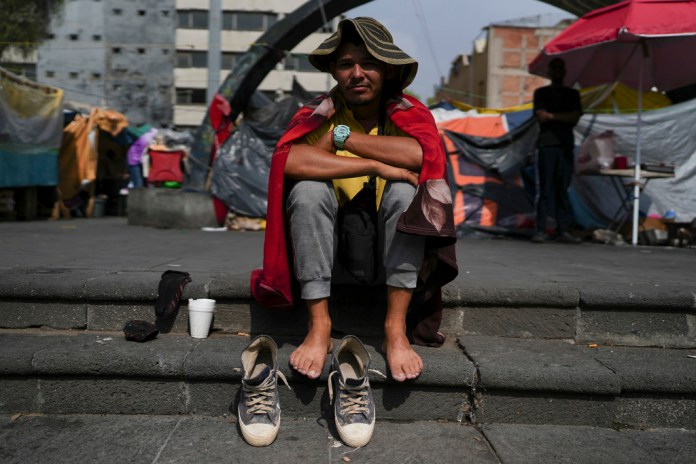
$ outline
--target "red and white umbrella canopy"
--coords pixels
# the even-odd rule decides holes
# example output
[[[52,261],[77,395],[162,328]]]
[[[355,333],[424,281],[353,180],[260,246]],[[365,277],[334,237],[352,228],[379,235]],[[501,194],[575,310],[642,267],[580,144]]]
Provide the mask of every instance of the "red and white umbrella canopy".
[[[661,90],[668,90],[696,83],[696,0],[627,0],[622,2],[592,11],[579,19],[546,45],[542,51],[529,65],[529,72],[536,75],[546,76],[548,62],[555,57],[563,58],[566,65],[566,84],[579,84],[583,87],[598,85],[619,81],[639,90],[641,65],[644,73],[642,91],[656,87]]]

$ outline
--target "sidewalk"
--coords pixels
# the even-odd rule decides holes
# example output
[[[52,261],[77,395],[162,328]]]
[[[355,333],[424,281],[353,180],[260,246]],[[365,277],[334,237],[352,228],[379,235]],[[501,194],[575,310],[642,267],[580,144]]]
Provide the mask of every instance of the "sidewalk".
[[[0,223],[0,273],[31,269],[58,270],[90,270],[97,274],[104,272],[162,272],[168,269],[178,269],[193,273],[244,275],[262,265],[264,232],[246,232],[158,229],[127,225],[127,219],[115,218],[81,219],[57,221],[15,222]],[[550,289],[591,290],[609,295],[632,287],[636,295],[648,295],[655,292],[667,296],[672,289],[696,290],[694,275],[696,249],[689,248],[614,246],[586,242],[579,245],[550,243],[536,244],[524,240],[501,238],[462,238],[456,245],[460,276],[449,286],[454,291],[465,292],[481,288],[516,289],[530,293]]]
[[[346,447],[332,437],[326,420],[282,419],[280,432],[275,442],[267,448],[254,448],[245,444],[237,431],[234,417],[182,416],[72,415],[8,417],[0,415],[0,461],[6,464],[43,463],[59,464],[76,462],[110,464],[137,463],[286,463],[323,464],[327,463],[412,464],[435,462],[442,464],[528,464],[551,463],[596,464],[629,464],[688,463],[696,453],[696,432],[670,429],[642,431],[626,431],[580,426],[498,425],[472,427],[450,422],[422,422],[408,423],[378,422],[372,440],[366,447],[357,449]]]
[[[323,417],[325,381],[318,387],[290,376],[294,391],[281,393],[284,403],[283,425],[276,444],[259,450],[243,444],[236,427],[232,402],[239,381],[238,354],[251,333],[260,333],[272,319],[290,338],[279,346],[284,367],[302,324],[296,313],[250,308],[249,271],[262,265],[263,232],[165,230],[127,225],[125,218],[0,223],[0,321],[3,325],[0,371],[6,412],[34,411],[24,415],[0,414],[0,462],[13,462],[306,462],[420,463],[436,460],[441,463],[652,463],[687,462],[696,452],[693,348],[696,344],[694,250],[685,248],[612,246],[589,243],[570,245],[495,238],[463,238],[456,244],[460,273],[444,290],[448,333],[459,334],[438,350],[417,347],[429,366],[422,377],[406,386],[374,381],[380,420],[371,444],[355,451],[333,440],[329,422]],[[119,331],[126,317],[150,318],[161,273],[170,269],[190,272],[193,278],[184,293],[191,297],[212,296],[221,302],[215,333],[202,343],[188,337],[184,310],[177,319],[178,329],[144,345],[124,341]],[[479,418],[466,427],[455,420],[463,407],[470,404]],[[374,368],[386,370],[382,356],[373,352]],[[588,347],[589,341],[610,340],[599,349]]]

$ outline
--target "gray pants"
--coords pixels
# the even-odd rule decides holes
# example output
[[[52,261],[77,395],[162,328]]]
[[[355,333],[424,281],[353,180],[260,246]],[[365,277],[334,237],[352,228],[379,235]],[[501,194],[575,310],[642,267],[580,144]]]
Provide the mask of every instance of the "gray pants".
[[[335,229],[338,205],[331,181],[321,181],[303,180],[296,183],[292,188],[288,197],[286,207],[289,218],[294,258],[294,269],[301,286],[301,297],[306,300],[326,298],[330,297],[330,290],[335,253]],[[417,278],[424,256],[424,237],[395,232],[396,226],[399,217],[411,202],[415,194],[415,188],[406,182],[388,182],[383,194],[378,215],[378,234],[383,267],[383,282],[390,286],[401,288],[416,288]]]

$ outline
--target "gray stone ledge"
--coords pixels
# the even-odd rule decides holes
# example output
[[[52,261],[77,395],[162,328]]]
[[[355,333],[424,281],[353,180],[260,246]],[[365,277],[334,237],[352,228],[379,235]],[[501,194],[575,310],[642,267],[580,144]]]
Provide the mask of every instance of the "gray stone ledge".
[[[613,427],[616,404],[613,396],[596,395],[572,395],[543,392],[496,391],[484,390],[478,408],[475,412],[479,424],[507,423],[512,424],[584,425],[598,427]]]
[[[543,307],[566,308],[577,308],[579,301],[579,295],[577,289],[568,286],[556,285],[538,285],[518,287],[513,286],[507,287],[498,283],[486,287],[478,286],[467,286],[465,282],[456,281],[443,287],[443,304],[447,306],[464,306],[483,307],[487,306],[500,307]]]
[[[79,300],[83,298],[83,291],[88,280],[106,274],[106,271],[81,270],[48,267],[39,269],[29,268],[20,268],[0,273],[0,297],[5,300],[13,300],[17,299],[28,300]]]
[[[217,274],[211,279],[209,291],[210,291],[210,298],[216,299],[235,300],[249,300],[252,298],[250,290],[250,273],[243,273],[239,274]]]
[[[47,327],[58,330],[83,329],[87,328],[87,311],[85,302],[77,300],[65,300],[58,302],[38,301],[0,301],[0,328],[11,329],[24,329],[38,327]]]
[[[532,425],[524,427],[505,424],[492,424],[482,427],[482,432],[495,450],[500,462],[522,464],[553,463],[605,463],[620,464],[682,462],[689,462],[696,447],[688,442],[694,438],[693,434],[674,431],[656,432],[632,432],[585,426],[569,427],[561,427],[549,425]],[[680,455],[685,459],[677,459]]]
[[[621,380],[621,394],[641,392],[640,394],[652,393],[667,394],[696,394],[696,359],[687,356],[696,356],[696,350],[687,350],[651,348],[600,346],[594,349],[586,348],[580,349],[616,373]]]
[[[612,284],[589,286],[583,286],[580,290],[580,306],[584,309],[620,308],[629,309],[670,310],[677,310],[696,311],[695,288],[690,288],[683,286],[672,286],[657,284],[642,284]]]
[[[568,342],[553,340],[534,340],[471,336],[462,336],[458,341],[466,353],[478,366],[480,374],[480,387],[489,390],[559,392],[585,394],[617,395],[621,390],[620,377],[589,355]]]
[[[628,395],[617,399],[617,405],[615,422],[617,426],[633,428],[663,427],[678,428],[683,428],[692,430],[696,429],[696,395],[675,395],[660,397],[646,397],[638,395]]]

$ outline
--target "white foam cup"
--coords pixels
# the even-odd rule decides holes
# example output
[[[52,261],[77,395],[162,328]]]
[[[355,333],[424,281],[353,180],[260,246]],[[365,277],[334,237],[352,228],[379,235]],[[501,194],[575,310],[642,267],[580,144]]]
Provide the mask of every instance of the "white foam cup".
[[[202,298],[203,299],[189,299],[189,317],[190,335],[194,338],[207,338],[212,324],[215,305],[215,300]]]

